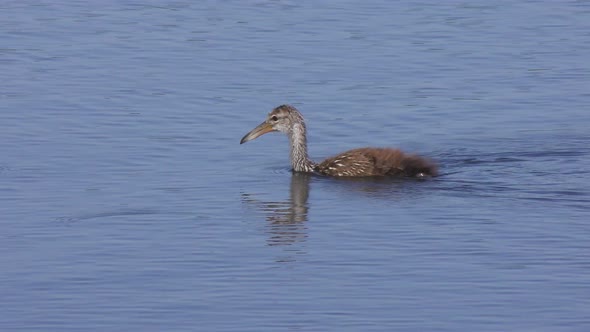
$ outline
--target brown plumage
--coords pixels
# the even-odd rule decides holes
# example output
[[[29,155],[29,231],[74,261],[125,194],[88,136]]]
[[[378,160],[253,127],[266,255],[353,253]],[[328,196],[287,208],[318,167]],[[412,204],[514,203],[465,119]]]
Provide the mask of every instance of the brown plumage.
[[[291,148],[290,153],[293,170],[300,172],[313,172],[330,176],[354,177],[369,176],[399,176],[416,177],[437,176],[437,167],[433,162],[420,156],[405,153],[398,149],[386,148],[361,148],[350,150],[325,160],[318,164],[310,160],[307,153],[306,128],[302,115],[291,105],[281,105],[270,112],[266,120],[243,137],[240,143],[244,143],[272,131],[279,131],[285,133],[289,137]]]
[[[406,154],[400,150],[389,148],[372,148],[368,147],[350,150],[325,160],[316,166],[316,171],[320,173],[332,176],[407,176],[412,177],[435,176],[437,173],[435,165],[431,162],[419,156]]]

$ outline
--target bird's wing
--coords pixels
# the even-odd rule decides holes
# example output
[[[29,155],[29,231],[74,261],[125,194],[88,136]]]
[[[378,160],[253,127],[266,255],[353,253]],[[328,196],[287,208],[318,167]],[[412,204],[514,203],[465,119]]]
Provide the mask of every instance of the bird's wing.
[[[362,153],[361,149],[357,149],[355,150],[350,150],[333,157],[326,159],[317,166],[317,171],[320,173],[332,176],[368,176],[373,175],[375,162],[374,158],[367,154]]]

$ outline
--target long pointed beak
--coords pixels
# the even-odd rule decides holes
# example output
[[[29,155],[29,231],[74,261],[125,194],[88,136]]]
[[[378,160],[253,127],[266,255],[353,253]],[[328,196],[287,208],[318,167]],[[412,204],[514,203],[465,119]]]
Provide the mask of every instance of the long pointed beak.
[[[276,130],[272,128],[272,125],[266,122],[263,122],[248,133],[241,139],[240,144],[242,144],[251,140],[255,139],[260,136],[269,132],[275,131]]]

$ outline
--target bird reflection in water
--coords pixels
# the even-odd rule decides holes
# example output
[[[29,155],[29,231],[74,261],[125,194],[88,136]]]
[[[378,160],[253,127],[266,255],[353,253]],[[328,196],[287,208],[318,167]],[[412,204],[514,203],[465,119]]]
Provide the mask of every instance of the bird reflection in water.
[[[291,245],[300,242],[304,242],[308,235],[306,224],[309,206],[308,208],[309,185],[312,175],[304,173],[294,173],[291,175],[290,192],[289,200],[283,201],[260,201],[256,199],[250,194],[242,194],[242,201],[248,205],[252,205],[267,215],[266,220],[270,222],[267,228],[268,238],[267,242],[269,246],[278,246]]]

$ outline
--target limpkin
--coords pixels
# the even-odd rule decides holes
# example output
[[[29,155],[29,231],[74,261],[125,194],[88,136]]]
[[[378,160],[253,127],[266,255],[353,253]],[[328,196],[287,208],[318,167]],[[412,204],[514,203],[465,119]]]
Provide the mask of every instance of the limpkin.
[[[289,137],[290,145],[290,155],[293,171],[313,173],[331,176],[346,177],[381,176],[429,177],[437,175],[437,167],[433,162],[417,155],[405,153],[398,149],[388,148],[374,148],[370,147],[353,149],[327,159],[318,164],[309,159],[307,149],[306,128],[303,117],[297,109],[290,105],[282,105],[273,109],[268,115],[266,120],[249,132],[241,139],[240,144],[250,141],[268,132],[277,131],[284,133]]]

